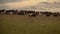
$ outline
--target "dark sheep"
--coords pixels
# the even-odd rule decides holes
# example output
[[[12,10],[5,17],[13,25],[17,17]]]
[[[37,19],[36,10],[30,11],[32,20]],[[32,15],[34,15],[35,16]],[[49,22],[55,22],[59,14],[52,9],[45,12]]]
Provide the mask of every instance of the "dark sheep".
[[[5,9],[1,10],[0,9],[0,14],[4,14]]]

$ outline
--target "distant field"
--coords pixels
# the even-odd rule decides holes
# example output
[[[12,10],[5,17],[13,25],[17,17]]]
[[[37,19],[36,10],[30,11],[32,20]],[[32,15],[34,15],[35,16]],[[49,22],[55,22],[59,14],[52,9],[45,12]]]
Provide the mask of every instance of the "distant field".
[[[60,17],[49,17],[43,16],[31,17],[27,16],[15,15],[0,15],[0,34],[60,34]]]

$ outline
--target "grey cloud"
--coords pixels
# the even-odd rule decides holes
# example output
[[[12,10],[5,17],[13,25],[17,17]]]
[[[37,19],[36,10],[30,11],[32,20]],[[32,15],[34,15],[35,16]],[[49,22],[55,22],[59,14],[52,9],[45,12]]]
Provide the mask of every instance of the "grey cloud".
[[[23,1],[26,1],[24,0],[0,0],[0,4],[11,3]]]
[[[8,9],[8,7],[6,6],[0,6],[0,9]]]

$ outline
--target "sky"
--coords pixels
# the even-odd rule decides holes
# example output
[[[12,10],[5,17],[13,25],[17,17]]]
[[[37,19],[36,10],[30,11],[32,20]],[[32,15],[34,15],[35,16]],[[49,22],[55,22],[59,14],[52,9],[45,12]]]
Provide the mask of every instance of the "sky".
[[[53,4],[55,2],[60,2],[59,0],[0,0],[0,9],[5,9],[3,8],[8,9],[16,9],[20,8],[18,9],[24,8],[28,8],[28,6],[31,10],[32,7],[37,7],[38,9],[40,7],[39,3],[42,2],[49,2],[47,3]],[[45,3],[44,5],[46,5]],[[50,4],[46,4],[48,5]],[[39,7],[38,6],[39,4]],[[54,5],[52,5],[52,6],[53,6]],[[44,6],[43,5],[43,7],[44,7]],[[50,6],[48,6],[48,7],[49,7]]]

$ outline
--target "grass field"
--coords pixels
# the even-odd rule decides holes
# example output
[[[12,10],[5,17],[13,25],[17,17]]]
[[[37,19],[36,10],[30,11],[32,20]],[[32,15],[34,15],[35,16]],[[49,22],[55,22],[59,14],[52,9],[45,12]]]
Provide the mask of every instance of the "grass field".
[[[60,17],[49,17],[43,16],[31,17],[27,16],[15,15],[0,15],[0,34],[60,34]]]

